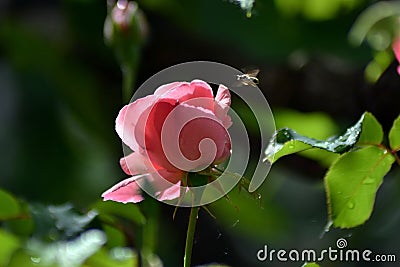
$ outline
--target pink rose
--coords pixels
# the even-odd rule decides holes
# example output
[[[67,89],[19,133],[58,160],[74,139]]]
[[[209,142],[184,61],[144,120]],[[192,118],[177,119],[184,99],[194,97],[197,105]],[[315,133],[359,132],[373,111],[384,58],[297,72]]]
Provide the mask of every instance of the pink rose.
[[[187,171],[199,171],[211,165],[223,162],[230,156],[231,144],[229,135],[227,131],[231,124],[231,119],[227,114],[230,104],[230,94],[227,87],[220,85],[215,100],[211,87],[205,82],[198,79],[191,82],[175,82],[160,86],[154,94],[138,99],[122,108],[116,120],[116,131],[122,140],[133,152],[120,160],[120,164],[125,173],[133,177],[122,181],[102,194],[103,200],[111,200],[125,203],[130,202],[138,202],[143,200],[138,184],[139,180],[145,179],[154,187],[157,197],[161,200],[173,199],[179,197],[181,181]],[[168,180],[168,187],[164,186]]]
[[[392,48],[396,58],[399,63],[400,63],[400,37],[396,37],[393,42],[392,44]],[[400,76],[400,66],[398,66],[397,68],[397,72],[399,73]]]

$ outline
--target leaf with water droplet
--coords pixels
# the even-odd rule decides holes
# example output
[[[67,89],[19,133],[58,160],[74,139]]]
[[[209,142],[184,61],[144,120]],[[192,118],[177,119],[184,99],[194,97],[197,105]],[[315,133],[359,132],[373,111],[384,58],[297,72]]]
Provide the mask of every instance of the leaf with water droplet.
[[[351,201],[347,202],[346,206],[348,207],[346,208],[353,209],[355,206],[354,202],[350,200]]]
[[[391,148],[394,151],[399,151],[400,149],[400,116],[398,116],[395,120],[391,129],[389,133],[389,140]]]
[[[383,130],[381,125],[371,113],[367,112],[366,112],[363,119],[361,133],[358,142],[360,144],[381,144],[383,139]]]
[[[359,149],[351,151],[340,156],[331,166],[324,178],[327,197],[329,216],[335,227],[346,228],[354,227],[362,224],[371,216],[377,191],[383,180],[383,178],[390,169],[395,159],[391,153],[382,153],[384,149],[376,146],[365,146]]]
[[[269,144],[265,151],[265,159],[273,163],[281,157],[302,151],[312,148],[318,148],[327,151],[340,154],[347,152],[357,143],[361,133],[365,118],[367,117],[366,123],[372,120],[370,113],[364,113],[356,123],[345,131],[345,133],[337,137],[332,137],[325,140],[319,140],[298,134],[296,131],[288,128],[284,128],[277,131],[272,139],[271,139]],[[363,127],[369,130],[369,127],[365,126]]]

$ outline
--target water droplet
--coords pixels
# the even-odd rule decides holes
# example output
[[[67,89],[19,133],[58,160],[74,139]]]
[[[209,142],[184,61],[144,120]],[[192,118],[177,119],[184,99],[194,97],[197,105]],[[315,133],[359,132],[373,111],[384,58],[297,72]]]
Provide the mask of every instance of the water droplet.
[[[41,258],[39,257],[32,257],[30,258],[33,263],[36,264],[40,264],[41,260]]]
[[[383,155],[387,154],[388,151],[386,150],[388,149],[384,149],[382,153]]]
[[[290,144],[289,147],[289,149],[294,149],[296,147],[292,144]]]
[[[368,184],[372,184],[376,181],[372,178],[370,177],[367,177],[363,182],[363,184],[367,184],[368,186]]]
[[[323,238],[325,234],[329,232],[332,225],[333,225],[333,221],[331,220],[329,220],[325,226],[323,231],[321,233],[319,237],[321,239]]]
[[[355,205],[353,201],[349,201],[346,205],[349,209],[353,209]]]
[[[222,233],[218,231],[218,235],[216,239],[220,239],[222,235]]]

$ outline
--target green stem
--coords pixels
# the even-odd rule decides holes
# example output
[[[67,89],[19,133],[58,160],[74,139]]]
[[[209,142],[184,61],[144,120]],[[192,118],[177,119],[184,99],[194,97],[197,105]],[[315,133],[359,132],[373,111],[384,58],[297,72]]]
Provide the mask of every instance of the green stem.
[[[123,91],[123,99],[124,103],[128,103],[130,100],[133,94],[134,90],[134,86],[136,78],[136,70],[132,65],[124,64],[126,65],[122,65]]]
[[[190,267],[191,261],[192,252],[194,237],[198,213],[200,207],[192,207],[191,210],[190,214],[186,240],[185,250],[184,259],[184,267]]]

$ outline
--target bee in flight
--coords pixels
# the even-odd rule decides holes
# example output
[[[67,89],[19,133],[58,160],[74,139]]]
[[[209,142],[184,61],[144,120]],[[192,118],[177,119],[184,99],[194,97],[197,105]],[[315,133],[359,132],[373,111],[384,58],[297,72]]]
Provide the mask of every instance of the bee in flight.
[[[247,86],[248,85],[252,85],[250,86],[256,87],[259,82],[259,80],[256,76],[258,75],[259,71],[259,69],[252,69],[254,70],[247,71],[245,74],[237,75],[237,80],[242,84]]]

